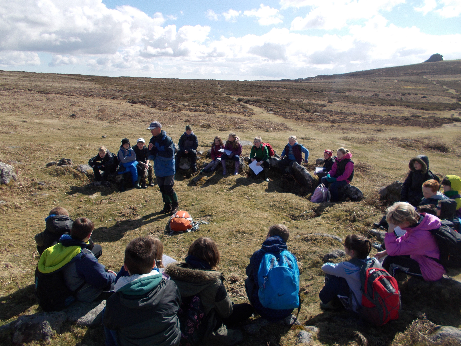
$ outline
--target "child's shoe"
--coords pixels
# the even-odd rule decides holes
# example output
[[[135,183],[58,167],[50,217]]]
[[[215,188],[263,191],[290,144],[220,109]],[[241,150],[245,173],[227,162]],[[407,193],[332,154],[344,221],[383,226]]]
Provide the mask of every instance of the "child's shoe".
[[[210,338],[214,340],[216,344],[225,345],[227,346],[234,345],[242,341],[243,341],[243,334],[240,330],[236,329],[229,329],[224,325],[222,325],[222,326],[212,333],[212,334]]]

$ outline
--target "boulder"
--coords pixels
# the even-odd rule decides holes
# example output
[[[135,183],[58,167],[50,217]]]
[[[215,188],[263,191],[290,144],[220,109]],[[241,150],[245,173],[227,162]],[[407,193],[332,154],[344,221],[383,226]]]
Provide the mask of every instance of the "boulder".
[[[323,166],[324,162],[324,159],[323,158],[319,158],[317,159],[316,160],[316,166]]]
[[[71,159],[66,158],[62,158],[62,160],[61,158],[57,164],[59,166],[71,166],[73,164]]]
[[[461,345],[461,329],[450,326],[438,326],[435,330],[429,337],[432,341],[438,344],[453,345]]]
[[[387,186],[382,187],[379,191],[380,200],[384,201],[390,204],[392,204],[400,200],[400,196],[403,183],[402,183],[398,181],[394,181],[393,183]]]
[[[305,167],[295,162],[292,165],[293,174],[298,183],[302,186],[306,188],[311,191],[314,189],[315,180]]]
[[[345,200],[349,199],[352,201],[358,201],[362,200],[364,196],[361,190],[353,185],[347,184],[339,190],[339,194],[343,196]]]
[[[60,332],[60,328],[67,318],[65,312],[51,312],[47,313],[42,313],[26,316],[21,316],[9,326],[13,329],[13,343],[20,345],[36,340],[36,341],[43,340],[47,342],[51,339],[51,337]]]
[[[341,258],[346,256],[346,255],[345,251],[337,249],[338,250],[333,250],[333,251],[323,256],[322,260],[325,263],[333,259]]]
[[[76,167],[77,171],[78,171],[82,173],[87,174],[91,172],[92,174],[93,170],[92,167],[86,164],[81,164]]]
[[[0,162],[0,184],[9,184],[11,180],[17,180],[17,175],[14,170],[14,167],[10,165]]]

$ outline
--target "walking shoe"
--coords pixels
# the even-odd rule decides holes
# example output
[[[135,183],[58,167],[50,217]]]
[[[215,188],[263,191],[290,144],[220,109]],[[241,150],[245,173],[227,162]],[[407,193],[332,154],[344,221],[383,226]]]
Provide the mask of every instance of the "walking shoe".
[[[214,331],[210,337],[215,343],[216,344],[223,345],[227,346],[234,345],[242,341],[243,341],[243,334],[240,330],[236,329],[229,329],[224,325],[222,325],[222,326],[215,331]]]
[[[171,204],[167,203],[165,203],[164,206],[163,210],[161,210],[161,213],[168,214],[170,213],[172,209],[171,208]]]
[[[178,202],[173,202],[172,206],[171,207],[170,213],[174,214],[175,213],[177,212],[178,208],[179,207]]]

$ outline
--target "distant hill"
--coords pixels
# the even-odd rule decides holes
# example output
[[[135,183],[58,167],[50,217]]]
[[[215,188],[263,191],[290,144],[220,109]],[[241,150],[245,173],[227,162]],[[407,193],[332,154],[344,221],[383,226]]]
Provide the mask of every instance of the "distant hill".
[[[375,69],[342,74],[326,75],[319,75],[315,77],[300,79],[297,81],[304,81],[316,79],[330,79],[353,78],[385,77],[410,76],[445,75],[452,75],[461,74],[461,60],[450,60],[448,61],[443,61],[432,63],[421,63],[417,64],[393,67]]]

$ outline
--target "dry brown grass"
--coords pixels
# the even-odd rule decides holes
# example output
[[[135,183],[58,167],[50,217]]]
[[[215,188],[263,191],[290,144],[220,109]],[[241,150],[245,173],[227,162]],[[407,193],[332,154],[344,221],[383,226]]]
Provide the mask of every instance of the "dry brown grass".
[[[438,79],[439,86],[424,78],[381,80],[362,78],[356,84],[347,79],[335,81],[308,81],[304,83],[187,81],[126,78],[112,79],[88,76],[63,76],[0,72],[0,103],[1,125],[0,161],[11,164],[18,170],[19,180],[1,187],[0,208],[1,300],[0,323],[5,324],[21,315],[35,313],[38,307],[33,294],[33,275],[37,261],[33,236],[44,229],[44,218],[55,205],[62,205],[68,209],[72,217],[87,216],[96,223],[93,239],[102,244],[104,251],[101,262],[111,269],[118,270],[122,264],[124,247],[134,237],[151,233],[160,237],[165,245],[165,253],[177,259],[183,259],[190,243],[200,235],[212,237],[219,244],[228,292],[235,302],[246,301],[243,282],[250,255],[259,248],[271,223],[285,223],[291,231],[289,247],[300,261],[303,304],[299,319],[303,325],[316,325],[320,330],[316,344],[362,345],[366,339],[370,345],[390,345],[397,333],[403,333],[418,315],[417,306],[424,303],[425,295],[415,301],[409,310],[403,311],[401,320],[380,328],[365,328],[345,314],[326,313],[319,309],[318,293],[323,284],[321,259],[325,253],[342,247],[339,241],[314,235],[321,232],[343,238],[354,231],[366,235],[371,224],[379,219],[385,207],[378,202],[377,192],[380,187],[405,178],[409,159],[418,154],[427,154],[431,161],[431,170],[437,174],[461,174],[459,159],[459,122],[450,121],[445,105],[454,106],[456,96],[443,90],[443,78]],[[219,174],[205,176],[197,185],[191,184],[191,178],[177,178],[176,186],[181,208],[188,210],[196,220],[206,220],[198,232],[169,237],[163,233],[168,217],[157,212],[163,207],[157,187],[120,193],[114,189],[88,187],[89,178],[70,167],[45,167],[47,162],[67,157],[77,164],[86,163],[100,145],[106,145],[112,152],[117,152],[121,138],[151,137],[146,125],[154,119],[159,120],[176,143],[186,124],[192,124],[202,150],[207,150],[215,134],[226,138],[229,131],[235,131],[244,141],[260,135],[280,153],[289,135],[296,134],[311,153],[308,168],[313,170],[316,157],[322,157],[323,149],[350,148],[356,165],[354,184],[364,192],[366,198],[362,202],[321,205],[313,204],[305,197],[286,192],[283,182],[274,175],[270,182],[255,181],[242,176],[222,178]],[[300,327],[287,328],[270,326],[256,336],[245,335],[244,345],[293,345]],[[50,344],[55,345],[99,345],[102,340],[100,328],[89,329],[68,325]],[[430,321],[439,324],[461,325],[460,309],[437,311],[437,306],[428,307]],[[409,87],[422,88],[429,99],[416,99],[414,94],[402,96],[406,100],[391,107],[383,103],[370,108],[369,100],[395,98]],[[300,105],[308,102],[322,105],[323,116],[299,112]],[[387,107],[389,122],[365,120],[382,118]],[[428,104],[435,110],[421,111],[420,107]],[[358,113],[345,122],[351,109]],[[333,108],[339,104],[344,106],[342,113]],[[257,98],[265,102],[245,102],[251,98]],[[335,94],[342,99],[328,102]],[[3,335],[2,344],[8,344],[8,337]],[[244,154],[248,155],[251,147],[244,147]],[[190,105],[205,105],[192,110]],[[423,117],[411,117],[412,112]],[[365,101],[360,103],[361,92]]]

